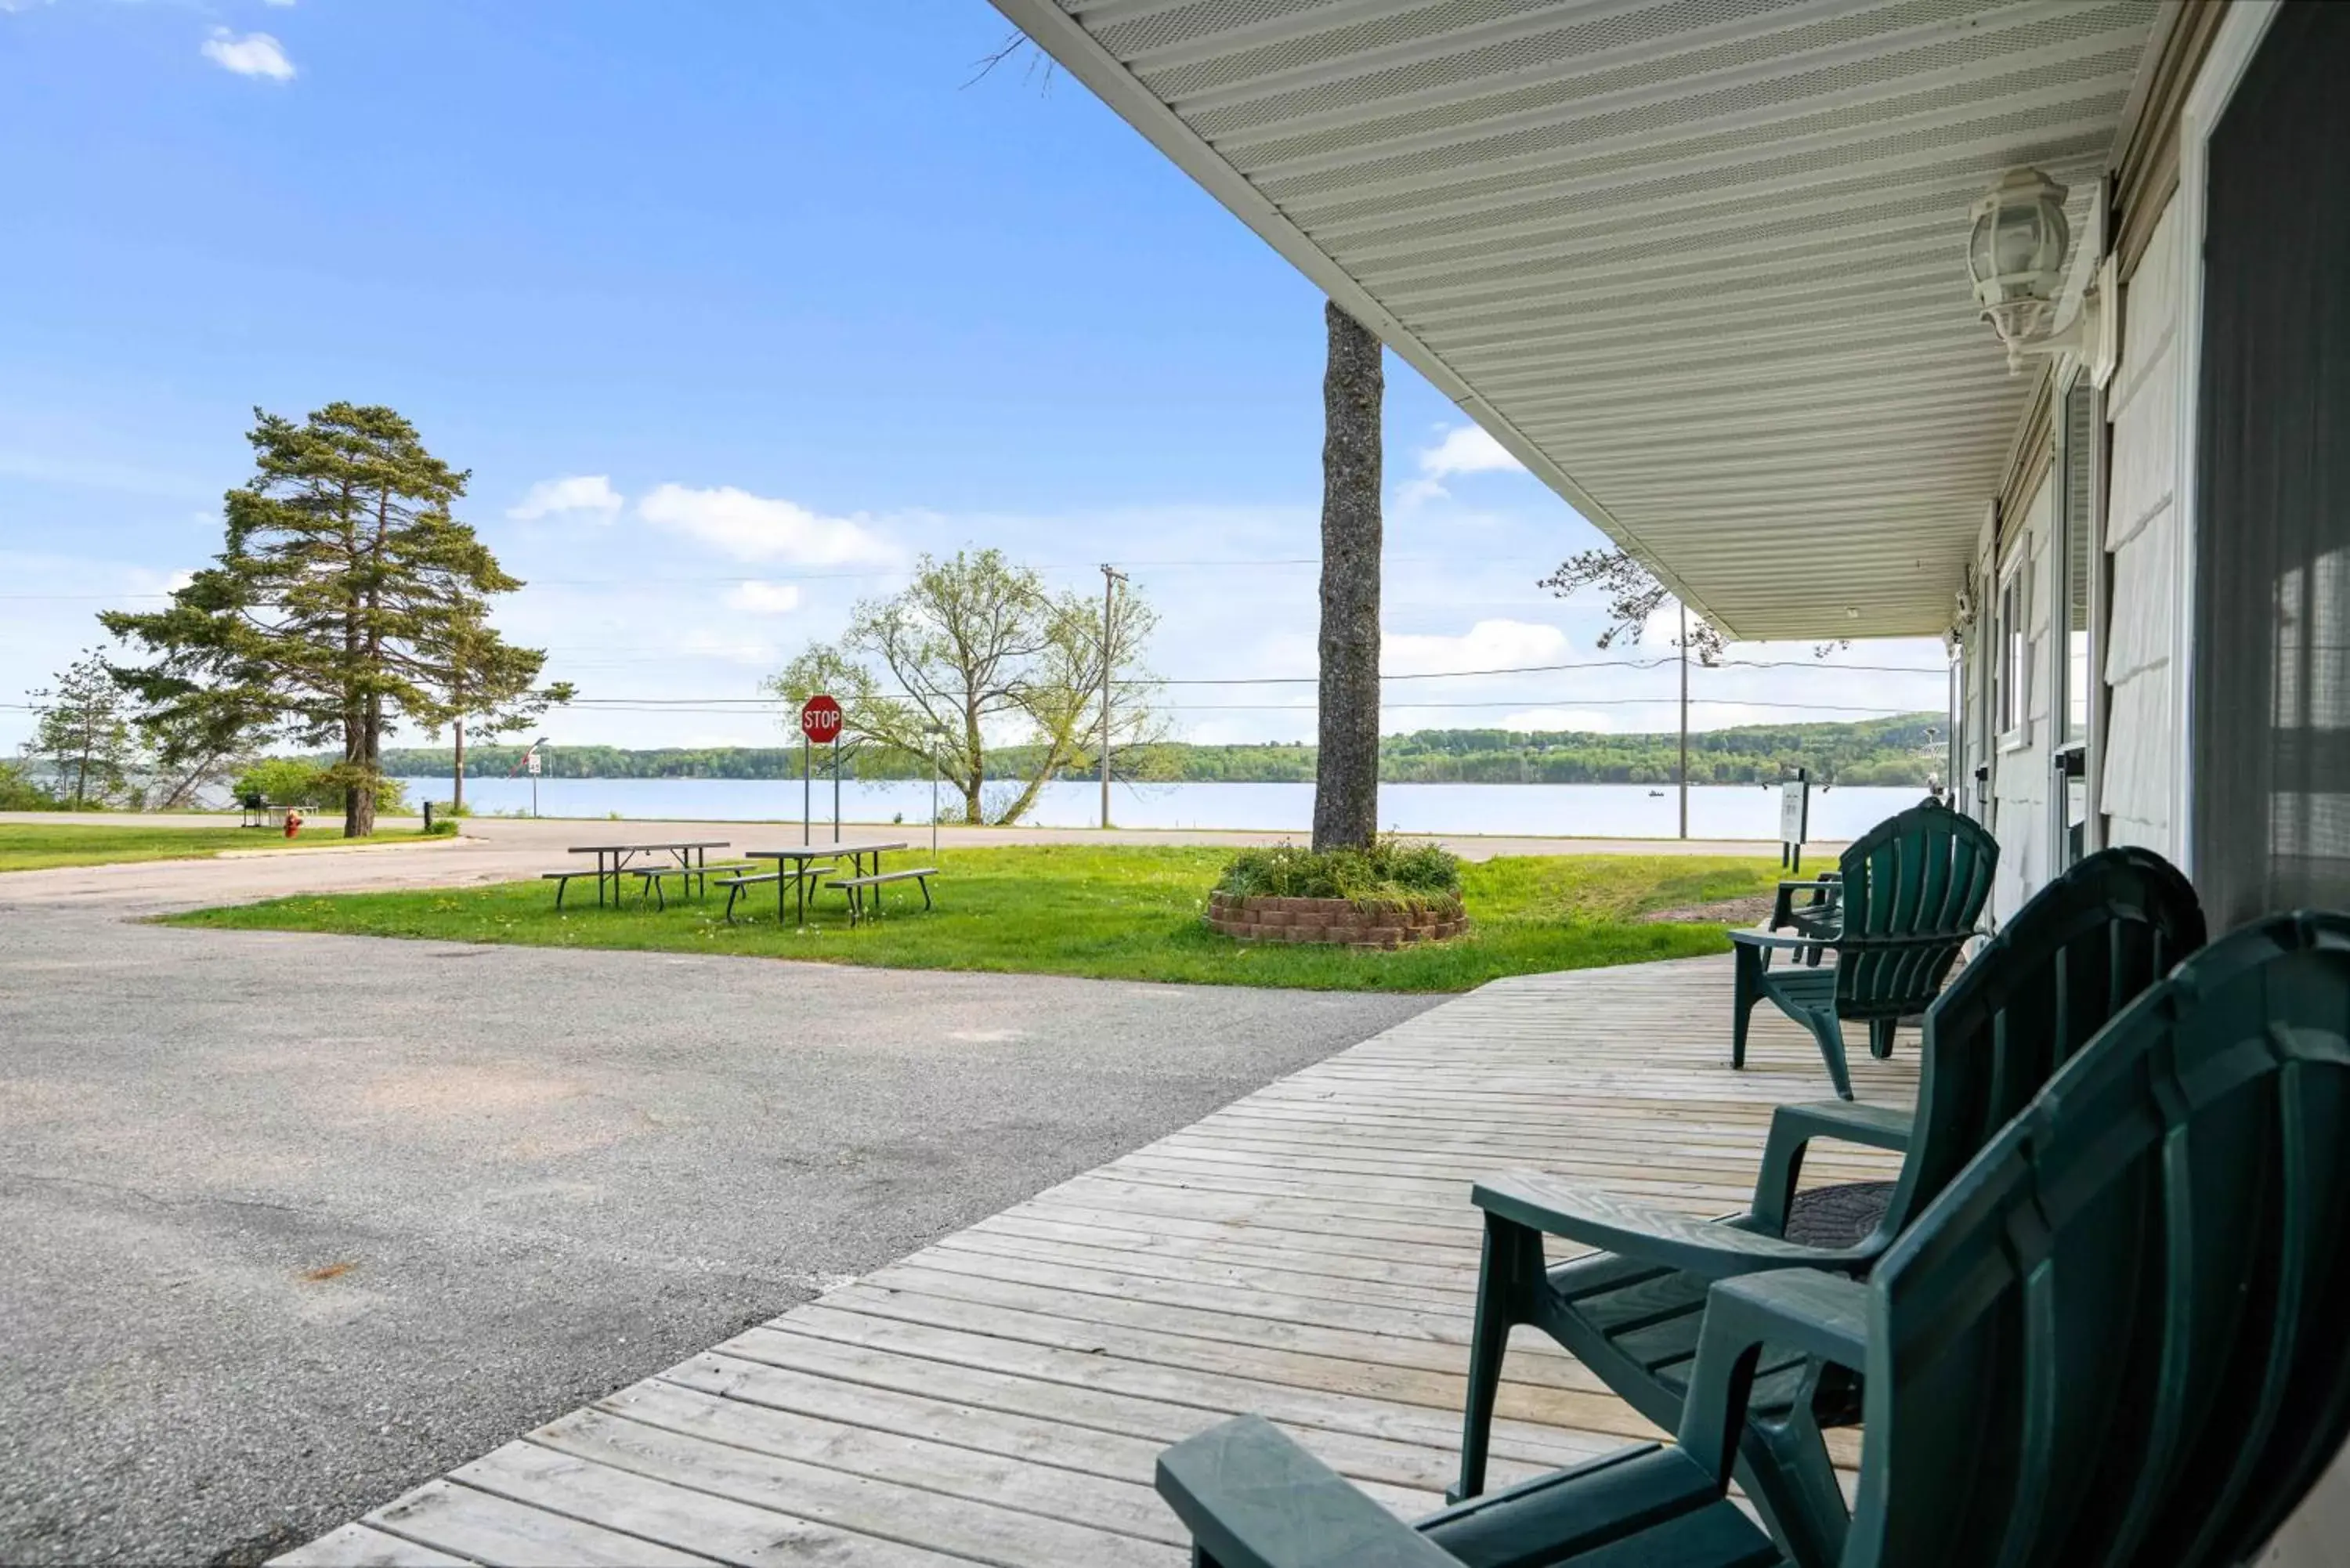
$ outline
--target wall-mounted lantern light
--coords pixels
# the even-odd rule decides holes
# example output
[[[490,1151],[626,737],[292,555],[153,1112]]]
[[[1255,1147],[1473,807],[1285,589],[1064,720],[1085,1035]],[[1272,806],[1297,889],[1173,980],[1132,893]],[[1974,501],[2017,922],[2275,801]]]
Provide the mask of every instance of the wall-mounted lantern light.
[[[2011,371],[2020,369],[2023,355],[2073,346],[2057,340],[2054,329],[2071,234],[2064,209],[2067,190],[2034,168],[2012,169],[1972,206],[1968,266],[1983,313],[2008,348]]]

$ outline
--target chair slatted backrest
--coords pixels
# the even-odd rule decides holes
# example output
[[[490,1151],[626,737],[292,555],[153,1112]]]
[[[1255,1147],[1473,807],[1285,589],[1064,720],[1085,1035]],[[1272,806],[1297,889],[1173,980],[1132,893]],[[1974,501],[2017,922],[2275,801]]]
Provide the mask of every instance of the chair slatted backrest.
[[[1933,997],[1977,924],[1989,896],[2000,850],[1991,833],[1970,818],[1939,805],[1920,805],[1887,818],[1846,849],[1840,861],[1841,926],[1837,940],[1836,1012],[1846,1018],[1893,1018],[1921,1012]]]
[[[2177,867],[2151,850],[2127,846],[2089,855],[2036,893],[1942,992],[1925,1014],[1915,1135],[1879,1233],[1889,1241],[2111,1019],[2206,942],[2206,924],[2195,891]]]
[[[2292,1512],[2350,1430],[2350,915],[2276,916],[2206,947],[2111,1023],[1921,1215],[1872,1275],[1864,1468],[1845,1568],[2223,1568],[2247,1560]]]

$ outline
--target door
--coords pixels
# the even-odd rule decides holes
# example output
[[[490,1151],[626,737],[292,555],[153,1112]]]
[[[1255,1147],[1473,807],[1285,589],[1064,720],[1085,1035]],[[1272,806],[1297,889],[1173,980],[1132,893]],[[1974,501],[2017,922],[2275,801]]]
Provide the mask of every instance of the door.
[[[2206,204],[2190,718],[2193,871],[2216,930],[2268,911],[2314,906],[2350,908],[2350,6],[2296,0],[2282,7],[2210,134]]]

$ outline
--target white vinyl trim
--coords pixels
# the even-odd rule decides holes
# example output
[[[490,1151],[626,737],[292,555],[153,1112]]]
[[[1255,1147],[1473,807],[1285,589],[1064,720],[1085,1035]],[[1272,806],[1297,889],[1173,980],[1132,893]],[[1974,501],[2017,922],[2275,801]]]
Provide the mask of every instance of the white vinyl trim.
[[[2066,185],[2075,234],[2094,232],[2093,197],[2165,0],[993,0],[1004,16],[1603,532],[1643,558],[1678,598],[1737,638],[1938,635],[1947,630],[1975,513],[2030,393],[1972,308],[1963,263],[1969,209],[1991,171],[2029,162]],[[1798,550],[1840,565],[1839,597],[1789,565]]]
[[[2280,0],[2234,0],[2217,33],[2181,113],[2177,217],[2182,227],[2178,253],[2176,481],[2173,504],[2174,604],[2171,713],[2181,736],[2171,806],[2177,864],[2191,879],[2195,873],[2193,801],[2196,741],[2191,697],[2196,654],[2195,580],[2200,520],[2197,483],[2205,223],[2208,193],[2210,139],[2279,9]]]

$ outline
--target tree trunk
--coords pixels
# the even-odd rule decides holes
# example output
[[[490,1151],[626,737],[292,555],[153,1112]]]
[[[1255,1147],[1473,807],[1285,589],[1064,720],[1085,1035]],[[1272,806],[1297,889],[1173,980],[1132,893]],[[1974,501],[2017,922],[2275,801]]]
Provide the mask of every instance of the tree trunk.
[[[452,814],[452,817],[462,815],[463,806],[464,750],[464,730],[463,718],[453,720],[453,752]]]
[[[357,706],[348,706],[345,711],[343,759],[347,778],[342,793],[346,836],[351,836],[351,824],[357,820],[362,791],[348,778],[356,776],[363,753],[362,732],[364,722],[362,712]]]
[[[965,824],[974,826],[984,826],[983,794],[985,769],[983,737],[976,701],[967,693],[964,707],[966,756],[969,760],[970,773],[962,784],[965,799]]]
[[[376,825],[376,797],[375,782],[379,775],[380,740],[383,721],[381,697],[371,693],[366,700],[360,742],[363,784],[351,794],[352,808],[346,818],[345,837],[372,836]]]
[[[1380,689],[1379,685],[1383,369],[1381,344],[1368,330],[1333,303],[1327,305],[1328,356],[1325,382],[1326,425],[1319,644],[1319,736],[1313,836],[1314,849],[1367,846],[1377,835]]]

